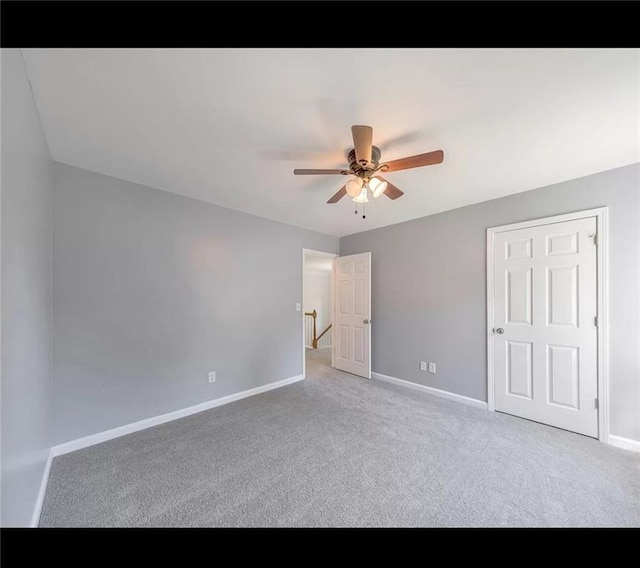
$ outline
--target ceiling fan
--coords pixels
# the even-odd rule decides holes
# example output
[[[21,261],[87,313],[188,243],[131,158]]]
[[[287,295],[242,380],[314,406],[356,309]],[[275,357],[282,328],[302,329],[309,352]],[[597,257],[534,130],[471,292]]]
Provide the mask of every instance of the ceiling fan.
[[[386,162],[380,162],[381,153],[380,149],[372,144],[373,134],[372,127],[364,125],[353,125],[351,129],[354,144],[354,148],[348,152],[347,157],[349,164],[349,169],[294,169],[294,175],[351,175],[355,176],[326,202],[330,204],[336,203],[347,194],[357,203],[368,203],[367,189],[371,192],[373,198],[377,198],[384,194],[392,200],[399,198],[404,194],[400,189],[379,175],[379,172],[389,173],[391,172],[442,163],[444,156],[443,150],[439,150]]]

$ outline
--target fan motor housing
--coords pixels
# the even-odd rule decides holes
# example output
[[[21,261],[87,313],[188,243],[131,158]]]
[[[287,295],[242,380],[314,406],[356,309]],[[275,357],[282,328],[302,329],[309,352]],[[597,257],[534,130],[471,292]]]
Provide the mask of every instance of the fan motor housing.
[[[355,149],[353,149],[349,152],[347,156],[351,171],[356,175],[360,177],[374,170],[378,167],[381,154],[381,152],[379,148],[375,146],[372,146],[371,158],[371,162],[370,166],[366,168],[357,162],[356,158]]]

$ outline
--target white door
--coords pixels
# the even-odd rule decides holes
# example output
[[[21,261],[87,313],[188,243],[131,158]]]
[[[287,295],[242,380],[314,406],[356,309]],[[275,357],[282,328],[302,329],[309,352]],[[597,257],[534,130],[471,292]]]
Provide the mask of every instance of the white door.
[[[581,219],[496,233],[494,237],[494,269],[493,327],[495,409],[504,412],[594,437],[598,436],[597,383],[597,283],[596,260],[596,217]]]
[[[335,303],[333,329],[333,366],[337,369],[371,379],[370,345],[371,339],[370,327],[371,311],[371,252],[335,258],[334,263],[334,295]]]

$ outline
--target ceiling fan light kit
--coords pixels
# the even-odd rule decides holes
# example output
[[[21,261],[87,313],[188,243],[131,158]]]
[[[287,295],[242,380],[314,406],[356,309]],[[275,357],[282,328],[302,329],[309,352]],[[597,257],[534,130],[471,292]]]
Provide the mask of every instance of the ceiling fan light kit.
[[[360,195],[364,182],[361,178],[356,178],[348,181],[346,185],[346,191],[348,195],[355,199]]]
[[[380,197],[385,191],[388,185],[388,182],[384,181],[376,177],[374,177],[369,180],[368,186],[371,191],[373,197],[376,198]]]
[[[373,198],[377,198],[384,194],[392,200],[399,198],[404,194],[401,190],[378,174],[437,164],[441,163],[445,157],[443,151],[439,150],[386,162],[380,162],[381,154],[380,149],[372,144],[373,136],[373,127],[362,125],[355,125],[351,127],[354,148],[348,152],[347,157],[349,164],[349,169],[294,169],[294,175],[351,175],[356,176],[351,179],[326,202],[330,204],[336,203],[341,200],[344,195],[349,195],[356,204],[369,202],[367,192],[370,191]],[[364,209],[362,217],[365,218]]]
[[[354,202],[359,203],[368,203],[369,201],[368,196],[367,198],[366,186],[363,186],[361,193],[352,199]]]

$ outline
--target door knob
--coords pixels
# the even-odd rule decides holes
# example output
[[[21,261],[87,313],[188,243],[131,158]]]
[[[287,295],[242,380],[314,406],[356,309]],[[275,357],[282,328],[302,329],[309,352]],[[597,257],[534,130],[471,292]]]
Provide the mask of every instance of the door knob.
[[[494,331],[499,334],[503,334],[504,333],[504,329],[502,328],[498,328]]]
[[[368,324],[370,322],[368,321],[370,320],[367,319],[363,320],[363,322],[364,324]]]

